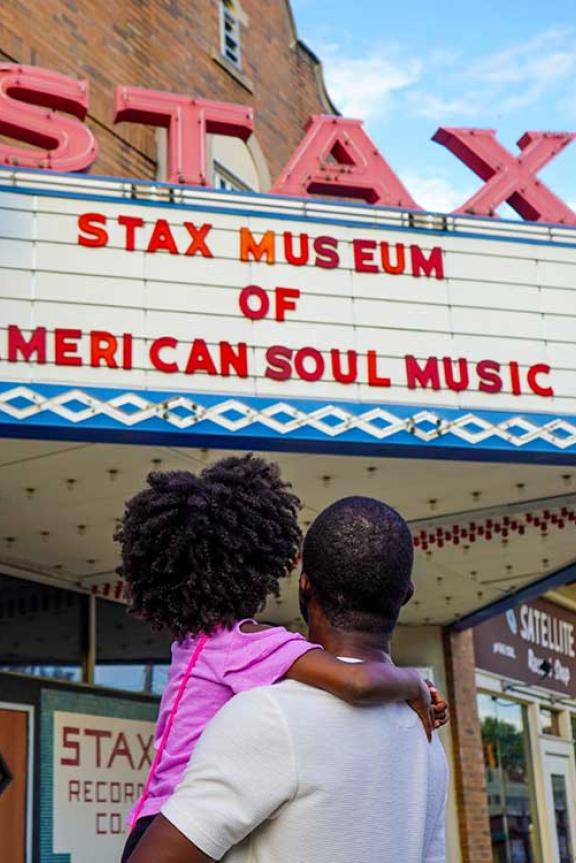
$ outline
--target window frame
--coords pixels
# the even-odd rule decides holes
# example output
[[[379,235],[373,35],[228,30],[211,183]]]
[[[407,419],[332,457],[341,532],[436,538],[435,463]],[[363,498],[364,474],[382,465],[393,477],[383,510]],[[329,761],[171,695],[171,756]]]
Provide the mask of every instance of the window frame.
[[[221,56],[237,70],[242,71],[242,60],[241,27],[240,18],[234,9],[231,0],[220,0],[220,50]],[[230,48],[227,43],[229,35],[227,28],[228,24],[231,30],[230,41],[235,44],[236,49]]]
[[[215,190],[219,191],[232,192],[254,191],[244,182],[220,163],[216,160],[212,160],[212,184]],[[221,185],[222,182],[228,185]]]

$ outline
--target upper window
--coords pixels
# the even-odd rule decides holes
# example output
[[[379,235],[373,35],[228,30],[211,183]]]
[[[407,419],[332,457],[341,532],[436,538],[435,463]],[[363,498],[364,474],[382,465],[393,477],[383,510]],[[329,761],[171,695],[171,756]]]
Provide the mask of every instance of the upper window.
[[[239,69],[241,68],[240,20],[235,11],[232,0],[221,0],[220,5],[221,35],[221,53],[226,59]]]
[[[235,175],[229,171],[216,161],[213,161],[213,185],[215,189],[230,191],[245,191],[250,189],[250,186],[241,180]]]

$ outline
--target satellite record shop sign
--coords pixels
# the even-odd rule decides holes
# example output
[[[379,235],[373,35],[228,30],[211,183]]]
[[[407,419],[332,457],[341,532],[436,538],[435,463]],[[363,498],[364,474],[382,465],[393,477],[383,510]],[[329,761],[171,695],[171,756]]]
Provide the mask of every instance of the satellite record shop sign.
[[[576,450],[576,358],[573,344],[576,321],[576,239],[566,227],[556,240],[540,225],[473,232],[468,220],[451,232],[412,229],[404,214],[362,208],[316,203],[313,219],[305,202],[188,191],[175,204],[158,202],[129,198],[122,182],[15,174],[0,176],[0,423],[48,423],[153,430],[243,432],[285,437],[307,432],[316,437],[432,444],[445,439],[460,446],[525,448],[561,453]]]
[[[545,600],[537,600],[519,606],[480,625],[474,630],[476,665],[483,669],[531,685],[541,686],[561,693],[572,698],[576,697],[576,615]]]

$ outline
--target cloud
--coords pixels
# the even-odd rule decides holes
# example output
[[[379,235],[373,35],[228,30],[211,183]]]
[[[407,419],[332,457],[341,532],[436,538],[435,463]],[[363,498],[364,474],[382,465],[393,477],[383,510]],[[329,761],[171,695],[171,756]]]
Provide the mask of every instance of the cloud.
[[[535,35],[530,39],[489,55],[475,62],[464,72],[464,76],[476,81],[498,85],[536,84],[540,88],[571,76],[576,68],[576,54],[573,34],[571,30],[553,29]]]
[[[453,211],[471,196],[473,188],[459,188],[444,177],[438,176],[428,176],[412,171],[406,171],[401,173],[402,182],[406,185],[416,202],[426,210],[445,214]]]
[[[418,81],[422,72],[422,62],[415,58],[396,62],[392,57],[393,52],[384,50],[361,58],[343,56],[339,46],[329,45],[321,52],[328,89],[341,113],[347,117],[369,120],[376,117],[380,118],[388,110],[391,98],[396,92],[406,90]]]
[[[551,29],[534,35],[530,38],[499,51],[483,55],[465,66],[457,65],[448,58],[442,76],[434,79],[435,86],[408,93],[408,102],[414,115],[442,121],[477,118],[481,116],[500,117],[534,105],[545,96],[556,102],[561,98],[560,88],[572,81],[576,72],[576,43],[573,30],[568,29]]]
[[[421,90],[410,92],[408,99],[413,114],[429,119],[445,121],[447,117],[472,118],[478,115],[479,109],[478,100],[470,97],[470,95],[463,97],[445,97]]]

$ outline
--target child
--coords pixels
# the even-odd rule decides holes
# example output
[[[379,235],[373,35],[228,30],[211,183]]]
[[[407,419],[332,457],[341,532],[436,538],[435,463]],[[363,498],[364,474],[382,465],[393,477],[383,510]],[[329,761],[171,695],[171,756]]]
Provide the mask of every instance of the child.
[[[126,862],[146,829],[174,790],[206,724],[234,694],[258,686],[268,685],[286,677],[319,686],[352,703],[408,700],[422,719],[429,737],[433,726],[445,722],[445,705],[436,694],[434,709],[428,688],[415,671],[378,663],[349,664],[337,660],[302,637],[281,627],[263,627],[252,620],[269,595],[278,595],[280,579],[290,574],[300,547],[301,534],[296,517],[301,503],[280,478],[278,466],[249,455],[226,458],[203,470],[198,476],[182,471],[149,474],[147,487],[128,502],[116,539],[122,544],[122,564],[117,571],[129,584],[132,612],[159,628],[168,628],[175,636],[167,685],[162,697],[156,731],[156,756],[142,797],[131,813],[132,830],[122,860]]]

